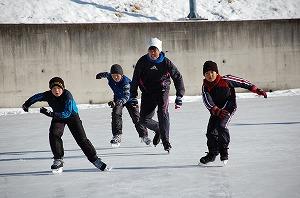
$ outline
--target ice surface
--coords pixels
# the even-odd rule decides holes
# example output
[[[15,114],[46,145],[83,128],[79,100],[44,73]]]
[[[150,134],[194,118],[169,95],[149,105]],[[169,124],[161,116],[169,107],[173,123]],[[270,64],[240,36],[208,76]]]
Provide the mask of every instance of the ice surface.
[[[128,113],[124,110],[123,121],[123,136],[121,148],[112,149],[109,142],[111,138],[110,123],[111,109],[107,107],[82,109],[80,113],[87,135],[96,148],[99,155],[103,160],[114,168],[111,172],[99,172],[86,158],[75,142],[68,129],[65,130],[64,139],[65,157],[64,171],[62,175],[52,175],[50,168],[53,160],[48,141],[48,129],[50,122],[49,118],[37,113],[18,114],[7,116],[0,116],[0,189],[1,197],[5,198],[20,197],[24,198],[41,197],[152,197],[160,198],[173,197],[209,197],[213,198],[226,197],[263,197],[268,198],[299,197],[300,193],[300,143],[300,96],[261,98],[238,98],[238,109],[229,126],[231,137],[231,143],[229,147],[229,161],[225,167],[202,167],[197,165],[200,158],[207,151],[205,132],[208,119],[208,113],[201,101],[184,103],[183,108],[175,111],[174,104],[170,104],[171,130],[171,143],[173,147],[168,156],[160,143],[157,147],[149,147],[141,143],[130,119]],[[149,131],[149,135],[152,139],[154,134]]]

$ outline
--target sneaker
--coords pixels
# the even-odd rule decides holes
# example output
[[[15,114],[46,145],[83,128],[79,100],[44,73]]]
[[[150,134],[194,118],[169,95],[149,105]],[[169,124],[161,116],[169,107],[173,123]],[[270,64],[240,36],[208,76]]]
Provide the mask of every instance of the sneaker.
[[[63,167],[63,160],[61,159],[54,159],[52,166],[51,164],[51,169],[58,169]]]
[[[223,161],[228,160],[228,148],[224,148],[220,150],[220,160]]]
[[[113,148],[118,147],[119,147],[121,142],[121,135],[117,135],[113,136],[112,140],[110,142],[112,145],[112,147],[115,147]]]
[[[172,147],[170,143],[168,142],[170,141],[165,141],[167,142],[163,142],[164,150],[168,152],[170,151]]]
[[[94,163],[93,161],[93,164],[94,166],[102,171],[108,171],[112,169],[110,168],[103,162],[102,162],[100,158],[99,157]]]
[[[159,144],[160,140],[160,133],[158,132],[156,132],[154,137],[153,140],[153,145],[155,146]]]
[[[208,162],[213,162],[215,160],[216,156],[217,155],[207,152],[207,155],[203,157],[200,159],[200,163],[205,164],[210,163]]]
[[[147,136],[143,137],[141,139],[146,145],[150,145],[151,141],[151,139]]]

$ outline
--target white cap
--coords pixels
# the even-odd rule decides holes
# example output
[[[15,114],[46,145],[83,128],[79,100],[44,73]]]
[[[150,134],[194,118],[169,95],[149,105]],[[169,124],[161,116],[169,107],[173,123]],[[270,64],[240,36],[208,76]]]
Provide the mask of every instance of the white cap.
[[[162,41],[157,38],[151,38],[149,42],[149,47],[147,48],[150,48],[152,46],[156,47],[161,53],[162,49]]]

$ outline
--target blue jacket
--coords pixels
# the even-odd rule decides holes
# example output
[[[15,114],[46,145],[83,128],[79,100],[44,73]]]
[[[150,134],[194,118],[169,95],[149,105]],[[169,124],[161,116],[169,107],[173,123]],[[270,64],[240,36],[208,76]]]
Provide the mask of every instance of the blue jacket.
[[[107,78],[108,82],[108,84],[112,90],[114,94],[114,100],[115,102],[120,101],[123,105],[131,101],[130,90],[131,81],[127,76],[123,75],[121,80],[118,82],[114,81],[111,74],[107,72],[103,72],[104,76],[104,78]]]
[[[53,118],[58,119],[66,119],[76,114],[78,114],[78,109],[75,100],[74,101],[72,94],[67,90],[65,88],[61,96],[57,97],[52,94],[51,90],[42,93],[38,93],[29,98],[25,103],[26,106],[29,107],[33,104],[39,101],[46,101],[52,109],[53,111]]]

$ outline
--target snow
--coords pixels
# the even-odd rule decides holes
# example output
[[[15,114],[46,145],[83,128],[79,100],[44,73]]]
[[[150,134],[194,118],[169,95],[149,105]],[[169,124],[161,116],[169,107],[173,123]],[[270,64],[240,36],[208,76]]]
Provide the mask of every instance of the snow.
[[[170,138],[173,148],[168,156],[160,143],[157,147],[149,147],[141,143],[126,110],[123,114],[123,134],[121,147],[114,149],[110,148],[111,130],[110,126],[111,112],[110,107],[88,108],[80,110],[80,115],[88,137],[95,147],[100,157],[115,169],[110,172],[99,172],[86,158],[75,142],[67,127],[63,136],[65,152],[63,175],[53,175],[50,170],[52,162],[52,156],[48,141],[48,128],[50,124],[50,119],[44,115],[36,113],[16,114],[0,117],[0,192],[2,198],[21,197],[26,198],[37,197],[125,197],[154,197],[158,198],[177,197],[209,197],[213,198],[228,197],[250,198],[255,197],[277,198],[286,197],[300,197],[300,171],[300,135],[299,104],[300,100],[299,89],[270,93],[267,99],[255,96],[247,97],[243,94],[239,94],[238,103],[238,110],[235,114],[229,126],[231,137],[231,143],[229,147],[229,161],[225,167],[218,167],[219,159],[217,158],[216,166],[208,167],[202,167],[197,165],[200,158],[207,151],[205,132],[208,120],[208,112],[198,97],[187,97],[181,110],[174,110],[174,103],[169,107],[171,122]],[[149,130],[149,137],[153,138],[154,134]]]
[[[43,0],[0,0],[0,23],[91,23],[147,22],[172,21],[178,21],[186,18],[189,13],[189,0],[53,0],[49,1]],[[273,19],[283,19],[300,18],[300,0],[197,0],[197,13],[202,17],[210,21],[229,20],[250,20]]]

